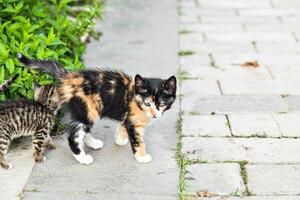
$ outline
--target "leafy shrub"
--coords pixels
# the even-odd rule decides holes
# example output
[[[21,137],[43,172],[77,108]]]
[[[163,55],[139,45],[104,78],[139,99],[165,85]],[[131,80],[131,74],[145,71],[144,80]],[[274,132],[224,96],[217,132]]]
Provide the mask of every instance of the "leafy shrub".
[[[33,81],[37,81],[42,85],[54,82],[51,77],[45,74],[40,74],[31,71],[20,63],[16,58],[16,53],[20,52],[32,58],[45,59],[51,58],[58,60],[64,65],[66,69],[79,70],[84,67],[82,62],[81,57],[85,49],[85,43],[81,41],[81,37],[86,34],[94,34],[93,27],[94,23],[93,18],[100,16],[100,6],[93,0],[86,1],[60,0],[0,0],[0,83],[9,78],[17,72],[20,76],[14,84],[6,91],[0,94],[0,100],[11,98],[17,98],[21,96],[32,98],[33,94],[32,86]],[[80,3],[81,9],[75,9]]]

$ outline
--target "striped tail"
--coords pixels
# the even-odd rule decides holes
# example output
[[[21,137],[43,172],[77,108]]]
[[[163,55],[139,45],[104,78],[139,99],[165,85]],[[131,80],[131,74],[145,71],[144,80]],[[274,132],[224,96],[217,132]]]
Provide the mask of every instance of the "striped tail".
[[[0,92],[4,91],[5,90],[13,83],[14,83],[17,78],[18,78],[19,74],[15,74],[11,79],[7,80],[3,83],[0,85]]]
[[[35,69],[41,72],[47,73],[55,77],[59,78],[64,76],[68,73],[67,72],[63,67],[63,65],[56,61],[50,60],[44,60],[30,59],[24,55],[20,53],[17,53],[17,57],[19,60],[21,62],[27,66],[33,69]]]

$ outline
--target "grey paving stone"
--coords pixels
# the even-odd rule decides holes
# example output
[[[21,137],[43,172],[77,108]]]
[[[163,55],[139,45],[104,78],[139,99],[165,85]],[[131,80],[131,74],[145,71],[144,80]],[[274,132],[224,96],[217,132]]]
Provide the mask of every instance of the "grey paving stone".
[[[243,9],[239,10],[239,14],[242,16],[263,16],[261,17],[268,16],[279,16],[283,17],[290,16],[299,15],[299,13],[297,9],[295,8],[274,8],[270,9],[266,8],[251,8],[247,9]]]
[[[183,128],[182,126],[183,135],[196,136],[230,136],[231,134],[230,130],[228,126],[226,117],[222,115],[184,115],[183,118]]]
[[[180,56],[179,61],[180,59],[180,65],[205,65],[209,66],[211,63],[211,61],[207,53],[207,55],[198,55],[194,54],[192,55],[184,56]]]
[[[288,52],[291,54],[299,54],[300,52],[300,44],[295,42],[286,43],[276,42],[257,42],[256,45],[258,52],[263,53],[274,53],[276,54],[284,52]],[[285,63],[288,64],[288,63],[289,62]]]
[[[186,95],[200,96],[207,95],[221,95],[219,87],[216,81],[210,80],[212,81],[202,80],[184,80],[182,84],[181,94]]]
[[[25,198],[25,199],[36,200],[41,200],[39,199],[48,200],[60,200],[64,199],[81,200],[96,200],[94,199],[101,200],[128,200],[126,199],[135,200],[141,200],[139,199],[148,200],[162,200],[160,199],[169,200],[177,200],[177,197],[146,195],[130,194],[130,195],[114,193],[115,194],[104,193],[100,193],[93,191],[91,191],[87,190],[87,191],[80,193],[76,192],[70,193],[48,193],[32,192],[26,193]]]
[[[198,7],[190,8],[186,8],[182,7],[180,10],[182,14],[182,15],[187,16],[185,15],[192,16],[221,16],[219,17],[226,16],[236,16],[236,10],[233,8],[208,8],[202,9]]]
[[[234,80],[228,78],[224,78],[226,79],[219,80],[221,89],[224,95],[225,94],[248,94],[275,95],[300,95],[300,82],[296,81],[280,80],[243,80],[239,78],[238,78]]]
[[[224,52],[239,53],[255,53],[256,50],[255,50],[253,45],[249,42],[241,43],[234,43],[226,42],[228,43],[208,42],[194,42],[196,41],[192,42],[186,43],[181,42],[180,45],[180,50],[192,50],[192,51],[200,54],[211,53],[220,53]]]
[[[230,25],[237,24],[247,24],[245,25],[252,24],[250,25],[255,24],[268,24],[268,25],[272,24],[273,26],[280,25],[281,21],[277,18],[274,16],[268,16],[263,18],[258,16],[221,16],[223,17],[215,16],[201,16],[201,24],[207,24],[205,23],[212,24],[232,24]],[[246,29],[247,31],[251,31],[253,29]]]
[[[272,4],[277,8],[299,8],[300,6],[300,5],[299,1],[289,0],[272,0]]]
[[[298,82],[300,81],[300,77],[298,75],[300,72],[299,65],[295,63],[291,62],[286,62],[285,64],[279,63],[269,65],[268,68],[273,78],[279,80],[294,81]]]
[[[187,182],[186,180],[187,187],[190,192],[198,192],[206,190],[213,194],[224,195],[229,195],[233,193],[240,195],[245,191],[245,187],[242,179],[240,175],[240,168],[239,164],[221,163],[223,164],[198,164],[190,165],[186,167],[187,175],[186,173]]]
[[[230,123],[231,128],[233,136],[245,136],[243,137],[252,136],[258,136],[277,137],[281,137],[281,132],[276,121],[271,114],[232,114],[228,116]]]
[[[279,139],[267,138],[227,138],[189,137],[183,137],[183,151],[188,158],[193,159],[197,159],[205,161],[236,161],[245,160],[249,161],[253,163],[300,163],[300,158],[299,154],[300,150],[300,139],[287,139],[283,138]]]
[[[249,190],[255,194],[260,195],[298,195],[300,192],[300,175],[299,171],[300,169],[300,165],[247,165],[246,167],[248,175],[248,184]]]
[[[233,32],[231,33],[228,32],[224,33],[212,33],[206,34],[206,37],[207,41],[229,42],[250,42],[254,41],[275,42],[279,42],[277,41],[284,42],[288,42],[295,41],[291,33],[280,33],[274,32],[270,33],[254,32],[239,33]]]
[[[288,105],[289,107],[289,111],[294,112],[299,112],[300,110],[300,96],[286,96],[285,95],[284,100]]]
[[[279,24],[279,22],[278,20],[278,24],[271,24],[267,22],[259,24],[251,24],[251,22],[249,23],[250,22],[245,23],[245,27],[247,31],[252,32],[271,32],[284,33],[288,33],[292,32],[294,33],[298,33],[300,32],[300,28],[299,27],[294,25],[295,24]],[[276,42],[275,40],[274,42]]]
[[[265,0],[255,0],[249,1],[233,0],[212,1],[210,0],[198,0],[199,4],[199,7],[204,8],[212,8],[210,7],[217,8],[271,8],[271,5],[269,1]]]
[[[201,79],[202,80],[216,80],[214,81],[225,79],[230,79],[234,80],[238,78],[238,79],[247,80],[255,80],[253,81],[262,80],[271,80],[272,78],[268,71],[266,67],[252,68],[242,67],[235,65],[223,65],[219,67],[214,67],[198,65],[185,65],[181,67],[184,71],[188,72],[191,77],[197,77]]]
[[[59,147],[54,151],[49,152],[47,161],[42,165],[36,165],[25,189],[36,188],[41,192],[35,194],[39,200],[39,195],[52,194],[58,199],[62,194],[63,199],[80,199],[76,194],[88,198],[90,194],[84,195],[86,191],[97,192],[96,199],[101,199],[100,195],[105,194],[102,199],[138,199],[142,196],[149,196],[148,199],[175,199],[178,194],[178,168],[175,157],[175,151],[177,140],[177,136],[175,127],[179,109],[178,105],[174,105],[171,110],[165,113],[163,117],[152,123],[145,131],[145,141],[148,153],[152,155],[153,162],[144,165],[135,162],[130,145],[122,147],[115,145],[113,141],[116,123],[108,120],[100,120],[92,131],[96,138],[100,138],[104,143],[104,149],[96,151],[87,150],[95,159],[95,163],[89,166],[84,166],[75,161],[71,154],[66,137],[56,140]],[[88,45],[87,52],[84,58],[87,66],[101,66],[119,68],[132,75],[138,73],[144,76],[159,77],[165,78],[177,73],[178,69],[177,55],[178,51],[177,40],[177,5],[175,1],[165,0],[158,2],[133,0],[106,0],[107,11],[105,14],[103,23],[97,24],[97,29],[103,31],[103,36],[98,42],[94,42]],[[26,196],[29,192],[25,194],[25,199],[32,199]]]
[[[32,155],[33,152],[31,143],[32,143],[31,137],[27,137],[25,138],[21,138],[16,142],[11,145],[10,150],[7,155],[7,160],[14,165],[14,169],[6,170],[0,166],[0,199],[3,200],[9,199],[10,200],[19,199],[18,196],[25,186],[28,178],[30,174],[35,163],[34,159]]]
[[[291,113],[287,114],[275,114],[273,115],[276,120],[278,123],[283,136],[288,137],[300,137],[300,114],[298,113]]]
[[[288,196],[281,195],[283,196],[279,195],[281,196],[252,196],[246,197],[248,196],[234,197],[228,197],[224,196],[218,197],[204,198],[198,197],[192,198],[189,200],[300,200],[300,196],[294,196],[286,195]]]
[[[182,24],[179,26],[179,30],[189,31],[196,32],[207,33],[222,32],[220,33],[227,32],[242,32],[243,30],[243,29],[242,25],[238,24],[209,24],[196,23],[192,24]]]
[[[201,97],[189,96],[184,96],[182,99],[182,110],[185,112],[197,112],[201,114],[208,114],[215,113],[220,114],[243,113],[272,113],[287,112],[288,108],[280,96],[272,95],[223,95],[221,96],[205,96]]]

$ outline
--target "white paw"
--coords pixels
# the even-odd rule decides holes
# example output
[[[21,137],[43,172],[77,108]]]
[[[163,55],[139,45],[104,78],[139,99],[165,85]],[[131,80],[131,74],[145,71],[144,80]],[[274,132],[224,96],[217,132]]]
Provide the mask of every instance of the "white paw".
[[[147,163],[151,162],[152,158],[149,154],[147,154],[143,156],[139,156],[135,155],[135,158],[137,162],[142,163]]]
[[[95,149],[100,149],[104,146],[103,142],[99,139],[95,139],[92,135],[88,134],[87,134],[85,138],[85,142],[87,146],[91,148],[97,150]]]
[[[74,158],[81,164],[83,164],[88,165],[93,163],[94,161],[94,159],[91,155],[87,154],[83,153],[85,152],[81,152],[81,153],[77,155],[73,154]]]
[[[47,160],[45,156],[43,156],[42,159],[43,163],[44,162]]]
[[[115,136],[115,143],[118,145],[122,146],[128,144],[129,140],[128,138],[122,139],[121,140],[118,136],[118,133],[116,133]]]
[[[9,170],[13,168],[15,166],[11,163],[9,163],[9,165],[7,169]]]

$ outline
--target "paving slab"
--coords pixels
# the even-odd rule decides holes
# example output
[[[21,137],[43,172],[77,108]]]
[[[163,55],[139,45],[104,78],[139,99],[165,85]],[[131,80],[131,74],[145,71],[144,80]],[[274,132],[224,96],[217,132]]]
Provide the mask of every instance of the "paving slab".
[[[220,53],[224,52],[239,53],[252,53],[256,52],[255,48],[254,47],[250,42],[240,43],[239,44],[235,43],[227,42],[228,43],[208,42],[198,42],[192,41],[194,42],[180,42],[180,50],[184,51],[185,50],[190,50],[197,53],[201,54],[210,53]],[[187,35],[189,34],[188,32]]]
[[[16,141],[18,142],[13,142],[7,155],[7,160],[15,166],[11,170],[6,170],[0,167],[0,186],[1,184],[0,191],[0,200],[15,200],[19,199],[19,195],[22,191],[25,186],[33,167],[35,163],[33,156],[33,152],[31,142],[31,137],[27,137],[25,138],[21,138]]]
[[[147,200],[162,200],[160,199],[169,200],[175,200],[179,199],[176,197],[162,196],[148,195],[128,194],[117,194],[119,193],[112,194],[102,193],[98,193],[87,191],[86,192],[78,193],[74,192],[70,193],[50,193],[30,192],[26,193],[26,198],[30,199],[31,200],[41,200],[39,199],[48,200],[60,200],[64,199],[81,200],[93,200],[97,199],[114,200],[128,200],[126,199],[135,200],[142,200],[140,199]]]
[[[197,80],[187,80],[183,81],[181,89],[182,90],[181,94],[186,95],[198,96],[209,95],[221,95],[221,94],[217,81]]]
[[[182,131],[184,136],[231,136],[231,133],[229,128],[228,125],[226,117],[223,115],[184,115],[183,118],[183,122]]]
[[[245,80],[271,80],[272,78],[269,73],[266,67],[254,68],[240,67],[242,66],[236,65],[224,65],[216,67],[197,65],[185,65],[181,67],[184,71],[188,72],[191,77],[197,77],[201,79],[202,80],[216,80],[214,81],[225,79],[231,79],[233,80],[237,78]]]
[[[271,8],[271,5],[269,1],[265,0],[255,0],[244,2],[246,1],[236,0],[224,0],[220,1],[202,0],[198,0],[200,9],[201,8],[208,8],[212,7],[215,8]]]
[[[179,30],[182,31],[189,31],[203,33],[213,33],[218,32],[216,33],[231,32],[235,32],[240,33],[238,32],[243,32],[243,28],[241,24],[208,24],[196,23],[190,24],[182,24],[179,26]]]
[[[300,200],[300,196],[296,196],[286,195],[287,196],[281,195],[283,196],[250,196],[232,197],[228,197],[224,196],[218,197],[205,198],[197,197],[192,198],[189,200]]]
[[[209,54],[205,55],[207,54],[200,55],[192,54],[194,55],[180,56],[180,65],[184,66],[185,65],[205,65],[209,66],[211,64],[211,60],[208,55]]]
[[[277,123],[277,122],[271,114],[232,114],[228,116],[233,136],[239,136],[248,137],[253,136],[274,137],[282,137],[281,132]]]
[[[206,34],[206,37],[207,41],[229,42],[255,42],[259,41],[268,42],[272,41],[289,42],[295,41],[291,33],[283,33],[271,32],[267,33],[259,32],[254,32],[238,33],[234,32],[230,33],[231,32],[227,32],[223,33],[212,33]]]
[[[183,151],[188,158],[212,162],[215,161],[235,161],[246,160],[253,163],[300,163],[300,139],[290,139],[283,138],[279,139],[269,138],[223,138],[193,137],[183,137]]]
[[[242,179],[240,175],[240,168],[239,164],[227,163],[223,163],[221,164],[198,164],[190,165],[186,167],[186,172],[187,170],[186,177],[187,181],[186,182],[188,190],[193,193],[202,191],[206,190],[211,193],[219,195],[229,195],[233,193],[240,195],[245,191],[245,187]]]
[[[246,168],[248,175],[248,186],[249,190],[255,194],[260,195],[298,195],[300,192],[299,184],[300,186],[300,176],[299,172],[300,168],[300,165],[247,165]]]
[[[221,89],[224,95],[225,94],[251,94],[272,95],[300,95],[300,82],[298,81],[280,80],[242,80],[238,78],[234,80],[228,78],[224,78],[226,79],[219,80]]]
[[[175,148],[177,143],[176,124],[179,108],[176,102],[171,110],[165,113],[163,117],[150,124],[145,131],[145,141],[148,153],[152,155],[152,162],[147,164],[136,163],[130,145],[121,147],[114,144],[113,140],[116,127],[116,123],[109,120],[100,120],[92,130],[93,134],[104,142],[104,149],[96,151],[87,150],[95,158],[95,162],[91,165],[87,166],[80,165],[72,156],[65,136],[56,140],[58,147],[55,151],[49,152],[47,161],[42,165],[35,165],[26,187],[28,191],[35,189],[40,192],[25,192],[25,199],[40,199],[48,195],[53,195],[58,199],[80,199],[84,198],[91,199],[140,199],[141,196],[145,196],[147,200],[166,199],[175,199],[178,194],[178,168],[175,157]],[[101,39],[88,45],[86,54],[84,58],[86,65],[90,67],[110,67],[123,70],[133,76],[138,73],[144,76],[166,78],[178,72],[177,51],[177,6],[174,1],[164,0],[158,4],[151,1],[125,0],[109,1],[107,2],[103,23],[97,23],[96,28],[104,33]]]
[[[275,114],[273,115],[276,121],[277,121],[283,136],[288,137],[300,137],[300,114],[298,113],[290,113],[286,114]]]
[[[282,99],[281,96],[275,95],[223,95],[221,96],[205,96],[201,97],[189,96],[184,96],[182,99],[182,110],[185,112],[196,112],[202,114],[209,114],[213,113],[219,114],[242,113],[275,113],[288,112],[288,107]]]
[[[292,95],[293,96],[284,96],[284,98],[283,98],[286,103],[287,103],[289,107],[289,111],[292,112],[299,112],[300,110],[300,96],[296,96]]]

